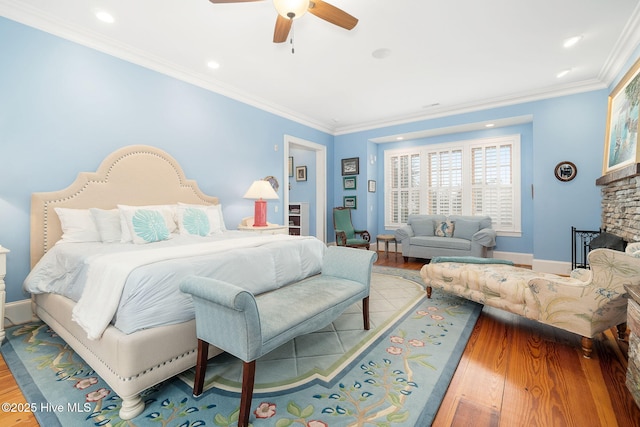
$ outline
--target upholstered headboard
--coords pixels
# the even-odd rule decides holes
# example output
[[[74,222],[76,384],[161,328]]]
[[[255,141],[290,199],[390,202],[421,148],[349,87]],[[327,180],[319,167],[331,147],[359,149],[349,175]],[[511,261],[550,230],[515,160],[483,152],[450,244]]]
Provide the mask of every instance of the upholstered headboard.
[[[169,154],[157,148],[143,145],[134,145],[121,148],[106,157],[95,172],[81,172],[70,186],[62,190],[50,192],[33,193],[31,205],[31,266],[33,267],[44,254],[50,248],[60,239],[62,234],[60,222],[54,208],[59,207],[80,209],[93,207],[104,209],[116,208],[117,204],[134,205],[172,204],[179,202],[197,204],[218,204],[218,198],[203,194],[195,181],[186,179],[181,167]]]

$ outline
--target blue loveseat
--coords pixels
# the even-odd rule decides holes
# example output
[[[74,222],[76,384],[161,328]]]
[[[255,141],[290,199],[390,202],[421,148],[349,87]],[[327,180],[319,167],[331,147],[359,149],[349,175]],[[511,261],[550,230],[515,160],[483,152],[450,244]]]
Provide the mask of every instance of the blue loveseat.
[[[491,218],[487,216],[437,215],[419,215],[409,215],[407,224],[396,230],[395,237],[402,247],[402,254],[406,263],[410,257],[428,259],[439,256],[465,256],[486,257],[489,249],[495,246],[496,231],[491,228]]]

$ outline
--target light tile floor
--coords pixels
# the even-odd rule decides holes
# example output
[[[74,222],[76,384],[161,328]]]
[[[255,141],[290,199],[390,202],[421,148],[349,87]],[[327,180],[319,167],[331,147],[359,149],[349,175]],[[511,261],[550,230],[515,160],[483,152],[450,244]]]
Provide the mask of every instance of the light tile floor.
[[[354,304],[329,326],[313,333],[298,337],[257,360],[256,369],[255,390],[264,392],[289,388],[318,377],[327,380],[340,371],[342,367],[365,349],[368,345],[389,328],[421,299],[426,297],[423,287],[413,281],[387,274],[373,273],[370,296],[370,311],[371,329],[367,331],[363,330],[363,323],[361,303]],[[214,386],[224,389],[236,391],[240,389],[242,362],[228,354],[224,353],[209,360],[205,384],[205,390]],[[193,381],[193,369],[181,374],[181,379],[192,387]]]

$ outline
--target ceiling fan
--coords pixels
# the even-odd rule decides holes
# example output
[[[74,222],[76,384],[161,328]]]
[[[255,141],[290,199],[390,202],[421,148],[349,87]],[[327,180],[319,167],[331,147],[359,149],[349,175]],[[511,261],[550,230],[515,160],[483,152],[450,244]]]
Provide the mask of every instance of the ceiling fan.
[[[322,0],[273,0],[276,9],[278,13],[274,31],[273,43],[283,43],[287,38],[292,26],[293,20],[298,18],[305,14],[307,11],[324,20],[345,29],[350,30],[354,28],[358,22],[358,19],[338,8]],[[210,0],[213,4],[222,3],[238,3],[258,1],[263,0]]]

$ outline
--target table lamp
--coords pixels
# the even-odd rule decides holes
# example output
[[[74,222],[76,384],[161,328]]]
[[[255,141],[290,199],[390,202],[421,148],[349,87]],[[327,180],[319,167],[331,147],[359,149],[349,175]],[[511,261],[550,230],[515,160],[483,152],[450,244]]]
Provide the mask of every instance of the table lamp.
[[[253,227],[267,227],[266,217],[267,219],[267,204],[266,200],[271,199],[278,199],[278,196],[269,182],[262,180],[254,181],[243,197],[247,199],[255,199],[254,223]]]

